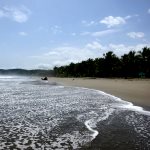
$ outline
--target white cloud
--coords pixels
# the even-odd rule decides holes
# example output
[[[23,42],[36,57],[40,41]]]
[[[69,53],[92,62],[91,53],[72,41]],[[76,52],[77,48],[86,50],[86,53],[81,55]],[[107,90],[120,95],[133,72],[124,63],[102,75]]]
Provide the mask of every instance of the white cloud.
[[[49,64],[49,68],[54,68],[52,67],[57,66],[66,65],[72,62],[76,63],[81,61],[86,60],[89,58],[95,58],[99,56],[100,54],[100,49],[101,45],[99,43],[93,42],[90,44],[91,43],[86,44],[83,48],[67,46],[59,47],[49,50],[50,51],[41,55],[35,56],[31,56],[32,60],[36,60],[36,61],[41,63],[42,64]]]
[[[14,7],[6,7],[6,6],[0,9],[0,18],[8,18],[19,23],[23,23],[27,21],[30,14],[31,13],[30,10],[23,6],[19,7],[20,8]]]
[[[130,32],[126,34],[129,36],[129,37],[135,39],[142,38],[146,35],[142,32]]]
[[[92,21],[81,20],[83,21],[81,23],[85,26],[90,26],[97,25],[97,22],[92,20]]]
[[[85,36],[86,35],[90,35],[92,33],[90,32],[85,31],[87,32],[83,32],[79,35]]]
[[[126,46],[123,44],[113,44],[111,43],[107,46],[109,50],[113,51],[116,55],[121,56],[123,54],[127,53],[131,50],[131,46]]]
[[[105,48],[98,42],[96,41],[91,42],[93,43],[89,43],[85,46],[87,49],[96,50],[100,50]]]
[[[131,45],[117,44],[109,44],[107,49],[111,50],[112,51],[118,56],[120,56],[127,53],[132,50],[133,50],[137,52],[140,50],[142,50],[142,48],[148,46],[146,47],[150,47],[150,43],[146,43],[148,44],[143,44]]]
[[[94,32],[90,35],[97,37],[104,36],[118,31],[116,30],[104,30],[102,31]]]
[[[127,23],[126,22],[124,18],[120,17],[117,17],[109,16],[107,17],[106,17],[99,22],[106,25],[107,25],[108,28],[117,26],[123,24]]]
[[[100,37],[110,34],[114,33],[119,31],[120,30],[108,29],[110,30],[105,30],[94,32],[82,32],[80,35],[84,36],[89,35],[95,37]]]
[[[117,56],[120,56],[124,54],[129,52],[131,50],[139,51],[140,50],[144,47],[146,46],[150,47],[150,44],[141,44],[133,45],[115,44],[111,43],[107,45],[104,45],[97,41],[92,41],[94,42],[88,43],[83,47],[79,47],[67,46],[57,47],[53,49],[50,49],[49,52],[36,56],[32,56],[30,61],[35,63],[36,64],[34,68],[38,66],[38,68],[53,68],[54,66],[58,66],[67,65],[72,62],[76,63],[81,61],[86,60],[89,58],[98,58],[103,56],[103,54],[109,51],[113,51]]]
[[[129,15],[123,18],[126,20],[136,17],[140,16],[137,14],[133,15]]]
[[[25,32],[19,32],[18,34],[22,36],[26,36],[29,35]]]
[[[150,9],[148,9],[148,13],[150,14]]]
[[[126,46],[128,45],[120,44],[117,45],[113,44],[109,44],[110,49],[111,49],[119,56],[123,55],[123,54],[127,53],[132,50],[136,51],[137,52],[143,48],[143,47],[148,46],[149,48],[150,44],[144,44],[130,45]]]
[[[83,25],[88,27],[91,26],[95,25],[99,25],[99,23],[107,25],[108,28],[116,26],[123,24],[124,24],[127,22],[125,21],[134,17],[138,17],[140,15],[136,14],[133,14],[135,15],[128,15],[124,17],[116,16],[118,17],[110,16],[106,17],[98,22],[99,21],[92,21],[94,20],[90,21],[82,20],[81,22]]]
[[[47,70],[48,69],[50,69],[50,65],[48,64],[41,64],[43,63],[36,65],[35,68]]]
[[[63,33],[62,32],[62,28],[60,26],[56,25],[54,26],[53,26],[50,28],[53,34]]]
[[[129,19],[133,17],[130,15],[127,16],[123,19]]]

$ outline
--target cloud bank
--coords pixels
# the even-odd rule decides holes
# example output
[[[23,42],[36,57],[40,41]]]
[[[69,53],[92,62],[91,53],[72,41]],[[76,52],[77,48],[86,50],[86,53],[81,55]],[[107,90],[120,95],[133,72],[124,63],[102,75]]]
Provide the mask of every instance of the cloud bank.
[[[146,35],[142,32],[130,32],[126,34],[129,36],[129,37],[135,39],[142,38]]]
[[[117,17],[110,16],[106,17],[100,21],[100,23],[105,24],[107,27],[108,28],[114,27],[119,25],[124,24],[126,23],[125,19],[119,16]]]
[[[69,46],[57,47],[53,49],[50,49],[49,52],[42,54],[38,56],[33,56],[31,57],[32,61],[37,62],[36,66],[34,67],[43,68],[53,68],[54,66],[58,66],[67,65],[71,63],[71,62],[75,63],[80,62],[84,60],[86,60],[90,58],[98,58],[103,57],[103,54],[109,51],[113,51],[116,55],[120,57],[122,55],[129,52],[131,50],[139,51],[140,50],[144,47],[146,46],[150,47],[150,45],[149,43],[145,44],[129,45],[121,44],[115,44],[111,43],[107,45],[104,45],[96,41],[92,41],[94,42],[88,43],[83,47],[77,47]],[[39,63],[40,61],[40,65]]]
[[[18,7],[13,7],[5,6],[1,8],[0,9],[0,18],[7,18],[19,23],[23,23],[27,21],[31,12],[31,11],[24,6]]]

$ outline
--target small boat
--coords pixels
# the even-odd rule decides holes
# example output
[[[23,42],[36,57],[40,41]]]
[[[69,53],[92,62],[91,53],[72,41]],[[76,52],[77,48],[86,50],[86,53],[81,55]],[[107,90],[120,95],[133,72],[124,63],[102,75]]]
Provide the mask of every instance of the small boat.
[[[46,77],[42,78],[40,79],[42,80],[48,80],[48,78]]]

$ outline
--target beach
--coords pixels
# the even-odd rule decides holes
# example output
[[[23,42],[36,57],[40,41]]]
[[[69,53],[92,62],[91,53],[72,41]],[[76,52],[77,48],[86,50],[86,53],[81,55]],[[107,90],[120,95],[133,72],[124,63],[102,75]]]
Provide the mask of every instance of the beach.
[[[143,90],[146,88],[148,93],[149,80],[138,80],[108,79],[75,78],[49,78],[49,81],[31,77],[13,76],[0,76],[0,98],[1,96],[0,105],[0,149],[76,149],[92,149],[99,150],[97,149],[106,150],[113,149],[118,150],[149,149],[150,145],[149,141],[150,137],[150,111],[145,110],[140,106],[144,105],[148,106],[148,100],[144,103],[139,104],[136,100],[136,96],[142,91],[135,92],[140,85]],[[134,92],[136,105],[133,103],[121,100],[118,93],[123,91],[132,93],[132,88],[136,88]],[[129,91],[124,88],[130,87]],[[116,91],[117,94],[109,93]]]
[[[96,78],[49,78],[49,81],[53,81],[62,85],[69,86],[81,87],[98,90],[117,97],[122,99],[122,100],[130,102],[137,106],[141,106],[146,110],[150,111],[150,80],[148,79],[116,79]],[[112,120],[110,122],[104,121],[103,123],[101,122],[97,123],[97,131],[100,133],[96,136],[97,137],[82,149],[103,149],[101,150],[106,149],[106,150],[111,149],[121,150],[130,149],[128,150],[137,149],[143,149],[142,145],[146,144],[142,142],[142,138],[138,138],[138,134],[133,132],[136,130],[136,126],[140,126],[138,125],[134,125],[127,118],[132,118],[132,115],[134,116],[133,119],[134,121],[139,122],[136,118],[134,113],[131,115],[127,115],[125,112],[119,114],[115,114],[111,119],[111,114],[108,120]],[[126,126],[125,122],[127,121],[130,125]],[[129,126],[133,126],[135,128],[131,129]],[[150,124],[145,122],[144,122],[143,124]],[[149,115],[145,117],[149,118]],[[149,133],[147,130],[145,133]],[[144,148],[146,148],[146,149],[150,146]],[[130,111],[130,106],[129,109]],[[138,107],[137,110],[138,112]]]
[[[131,102],[136,105],[142,106],[146,108],[148,107],[149,109],[150,105],[150,79],[115,79],[97,78],[59,78],[49,77],[49,81],[53,81],[58,83],[62,85],[69,86],[73,86],[82,87],[99,90],[115,96],[120,98],[123,100]]]

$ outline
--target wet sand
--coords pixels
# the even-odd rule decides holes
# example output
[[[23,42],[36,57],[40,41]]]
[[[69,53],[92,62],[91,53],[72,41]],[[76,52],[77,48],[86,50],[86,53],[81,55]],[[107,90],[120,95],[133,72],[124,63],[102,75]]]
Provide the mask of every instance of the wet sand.
[[[142,106],[149,109],[150,105],[150,79],[112,79],[98,78],[94,79],[90,78],[55,78],[51,77],[50,76],[49,81],[54,81],[63,85],[72,86],[83,87],[87,88],[94,89],[106,92],[106,93],[111,94],[124,100],[129,101],[137,105]]]
[[[81,78],[49,78],[50,82],[54,81],[62,85],[71,86],[83,87],[103,91],[109,94],[111,94],[124,100],[131,102],[136,105],[141,106],[150,111],[150,79],[105,79],[97,78],[99,79]],[[143,140],[134,130],[134,128],[130,128],[130,126],[123,123],[127,120],[124,119],[127,117],[121,117],[126,115],[127,112],[123,112],[118,115],[118,114],[114,116],[110,116],[109,120],[110,118],[109,126],[107,121],[102,123],[101,122],[97,124],[97,130],[99,133],[94,140],[89,143],[81,148],[81,149],[86,150],[91,150],[89,149],[97,150],[99,149],[104,150],[108,150],[112,149],[119,150],[123,150],[130,149],[128,150],[137,149],[141,149],[142,144],[141,141]]]

